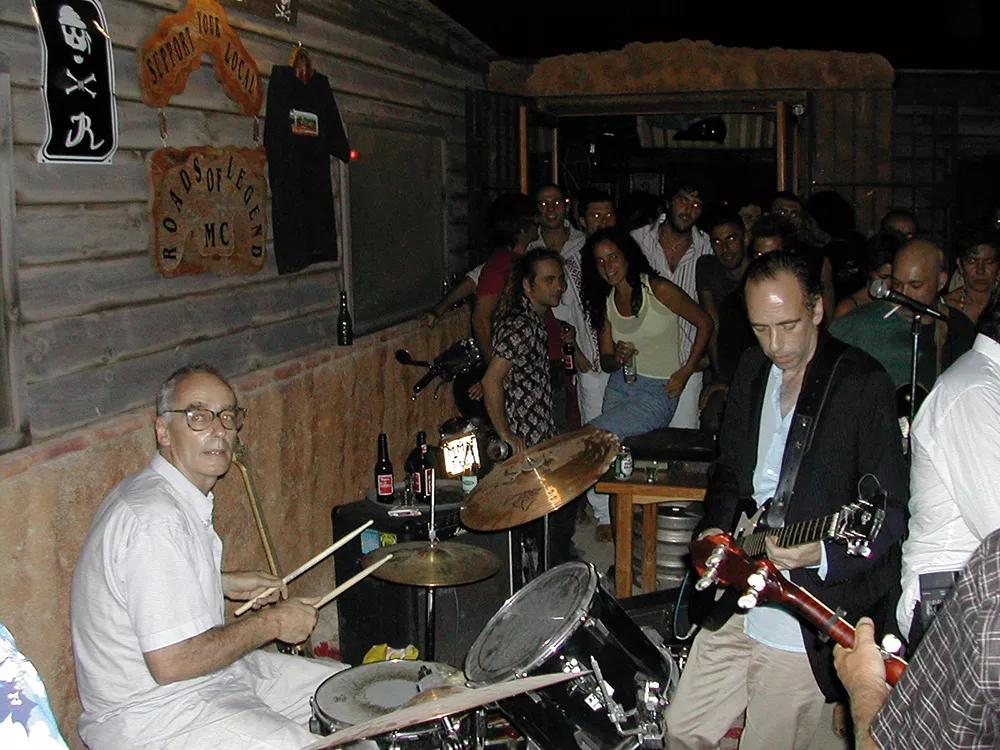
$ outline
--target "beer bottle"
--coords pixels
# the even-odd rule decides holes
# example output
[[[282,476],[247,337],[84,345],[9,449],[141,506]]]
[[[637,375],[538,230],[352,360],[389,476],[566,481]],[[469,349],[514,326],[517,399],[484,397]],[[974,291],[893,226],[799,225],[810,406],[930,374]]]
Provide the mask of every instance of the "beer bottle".
[[[380,433],[378,437],[378,457],[374,467],[376,498],[380,503],[393,504],[394,481],[392,464],[389,459],[388,439],[386,433]]]
[[[563,343],[562,348],[564,366],[566,375],[569,377],[575,376],[577,373],[574,356],[576,348],[573,342],[568,341]]]
[[[347,346],[353,344],[353,328],[351,316],[348,307],[347,293],[346,290],[340,290],[340,306],[337,324],[337,333],[338,345],[343,346]]]
[[[411,478],[411,488],[413,496],[415,502],[429,502],[431,495],[431,467],[427,456],[428,448],[425,431],[419,431],[417,435],[417,446],[414,453],[416,460],[410,468]]]

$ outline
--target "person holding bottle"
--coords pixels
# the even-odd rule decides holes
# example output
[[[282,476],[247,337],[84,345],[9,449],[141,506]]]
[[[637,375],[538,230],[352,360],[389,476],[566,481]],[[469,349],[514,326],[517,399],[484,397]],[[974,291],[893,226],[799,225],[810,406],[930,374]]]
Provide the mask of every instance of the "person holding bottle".
[[[706,353],[713,326],[712,318],[678,286],[656,275],[633,237],[614,229],[603,229],[591,236],[581,253],[584,294],[591,319],[600,336],[600,359],[602,370],[612,373],[606,390],[602,414],[589,423],[613,433],[622,438],[669,426],[684,387]],[[680,361],[680,321],[688,322],[697,332],[686,361]]]

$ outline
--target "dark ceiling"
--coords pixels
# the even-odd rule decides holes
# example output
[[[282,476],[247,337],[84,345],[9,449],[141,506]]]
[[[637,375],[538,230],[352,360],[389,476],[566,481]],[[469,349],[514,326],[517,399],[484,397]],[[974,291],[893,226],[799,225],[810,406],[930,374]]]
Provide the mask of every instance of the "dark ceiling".
[[[986,70],[1000,70],[996,29],[1000,14],[987,0],[957,0],[953,2],[922,4],[892,0],[825,2],[743,2],[737,6],[704,0],[689,3],[640,0],[620,0],[616,3],[566,2],[562,0],[493,0],[431,0],[439,7],[504,57],[531,59],[566,53],[617,49],[630,42],[670,41],[680,39],[706,39],[721,45],[874,52],[884,55],[895,68]]]

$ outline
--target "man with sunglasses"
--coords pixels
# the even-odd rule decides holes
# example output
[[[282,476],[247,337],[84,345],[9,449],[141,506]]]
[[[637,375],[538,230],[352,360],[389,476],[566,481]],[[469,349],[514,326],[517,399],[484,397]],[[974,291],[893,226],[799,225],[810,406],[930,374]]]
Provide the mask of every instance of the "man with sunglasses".
[[[262,572],[222,572],[222,543],[213,526],[213,486],[228,471],[245,413],[223,375],[208,365],[193,365],[174,372],[157,393],[155,429],[158,451],[144,470],[120,482],[101,503],[77,561],[71,593],[71,622],[78,688],[83,709],[79,724],[80,735],[91,750],[134,748],[157,750],[203,747],[234,749],[300,747],[316,739],[306,729],[310,711],[308,702],[318,685],[343,665],[260,651],[273,640],[303,642],[314,629],[317,615],[313,599],[289,598],[282,580]],[[273,585],[278,590],[260,603],[273,605],[226,623],[223,598],[246,602]]]

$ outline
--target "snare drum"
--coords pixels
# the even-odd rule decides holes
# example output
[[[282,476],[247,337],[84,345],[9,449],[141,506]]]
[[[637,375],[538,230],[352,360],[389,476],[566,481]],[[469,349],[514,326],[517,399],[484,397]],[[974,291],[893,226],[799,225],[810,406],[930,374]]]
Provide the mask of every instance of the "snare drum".
[[[400,708],[421,693],[436,688],[464,685],[461,671],[446,664],[407,660],[393,660],[362,665],[342,671],[326,679],[318,688],[312,700],[313,718],[313,732],[325,735],[376,718]],[[373,738],[380,748],[405,748],[409,750],[436,750],[444,747],[444,730],[440,722],[433,722],[398,731],[382,737]]]
[[[677,681],[678,672],[669,654],[658,649],[601,583],[593,565],[575,561],[552,568],[516,593],[488,623],[471,647],[465,663],[465,677],[478,686],[536,674],[594,669],[595,662],[606,687],[601,691],[596,673],[540,691],[502,701],[500,706],[512,723],[541,748],[604,750],[638,747],[639,739],[627,731],[640,725],[657,734],[660,714]],[[641,691],[657,683],[650,702],[639,698]],[[624,732],[616,728],[613,718],[617,719]]]

